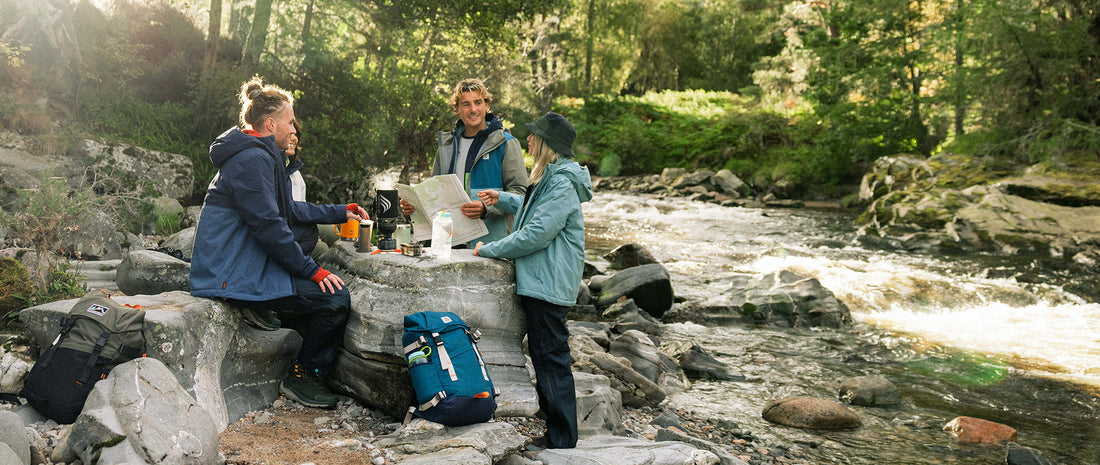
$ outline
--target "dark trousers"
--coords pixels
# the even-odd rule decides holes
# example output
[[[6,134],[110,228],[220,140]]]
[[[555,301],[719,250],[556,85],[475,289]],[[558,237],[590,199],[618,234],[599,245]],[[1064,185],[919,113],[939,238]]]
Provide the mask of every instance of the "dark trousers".
[[[345,325],[350,306],[350,294],[346,287],[333,293],[322,292],[318,284],[310,280],[296,277],[294,282],[297,291],[297,295],[266,301],[243,301],[229,299],[232,304],[249,308],[274,310],[282,320],[302,320],[304,328],[301,332],[304,342],[294,362],[303,369],[316,372],[322,377],[327,375],[332,366],[337,350],[342,342]]]
[[[528,347],[536,376],[537,390],[540,409],[547,417],[547,432],[546,437],[550,448],[572,448],[576,446],[578,435],[575,386],[570,366],[570,352],[568,344],[569,335],[565,317],[570,308],[552,304],[542,300],[520,295],[520,302],[525,312],[528,326]]]

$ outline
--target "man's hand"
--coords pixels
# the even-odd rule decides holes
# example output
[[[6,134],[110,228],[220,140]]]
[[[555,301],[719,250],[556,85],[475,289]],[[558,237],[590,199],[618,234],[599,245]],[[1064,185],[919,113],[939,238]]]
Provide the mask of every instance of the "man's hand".
[[[347,213],[346,217],[350,220],[356,220],[361,221],[370,219],[368,214],[366,210],[356,204],[347,204]]]
[[[472,254],[476,256],[480,256],[479,253],[479,249],[484,243],[480,241],[478,242],[477,242],[473,250]]]
[[[335,294],[335,290],[343,289],[344,281],[336,275],[328,271],[321,268],[314,275],[311,280],[317,283],[321,289],[323,293],[331,293]]]
[[[486,204],[478,199],[465,204],[460,207],[461,213],[465,216],[471,219],[478,219],[483,218],[484,214],[486,211]]]
[[[413,206],[404,200],[400,200],[399,205],[403,213],[407,216],[411,216],[415,209]]]

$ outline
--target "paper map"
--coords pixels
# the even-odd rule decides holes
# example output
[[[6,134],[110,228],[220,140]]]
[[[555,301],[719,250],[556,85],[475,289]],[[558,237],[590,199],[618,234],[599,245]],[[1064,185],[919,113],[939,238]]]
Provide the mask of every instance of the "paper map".
[[[432,177],[414,186],[397,183],[395,186],[400,198],[416,208],[411,217],[413,225],[412,241],[430,240],[432,235],[432,220],[436,212],[445,210],[451,212],[453,224],[452,244],[462,244],[487,234],[488,230],[482,220],[468,218],[461,213],[460,206],[471,201],[469,194],[464,188],[458,176],[453,174]]]

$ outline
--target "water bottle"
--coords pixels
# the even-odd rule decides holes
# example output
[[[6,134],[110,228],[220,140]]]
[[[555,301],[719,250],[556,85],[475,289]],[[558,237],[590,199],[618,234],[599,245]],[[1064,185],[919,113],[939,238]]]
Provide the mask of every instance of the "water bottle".
[[[453,224],[450,212],[446,211],[441,211],[436,213],[432,227],[432,254],[437,258],[446,259],[450,259],[452,240],[452,228]]]

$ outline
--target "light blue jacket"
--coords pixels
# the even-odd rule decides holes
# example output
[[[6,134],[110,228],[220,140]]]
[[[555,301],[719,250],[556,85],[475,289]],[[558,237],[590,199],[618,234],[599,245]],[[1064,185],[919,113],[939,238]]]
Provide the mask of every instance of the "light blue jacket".
[[[591,180],[588,170],[569,158],[562,158],[547,166],[542,180],[529,188],[528,198],[501,191],[497,206],[506,211],[516,212],[512,233],[502,239],[482,245],[479,250],[479,256],[512,259],[515,264],[517,294],[535,298],[557,305],[572,307],[576,302],[584,265],[584,221],[580,204],[592,199]]]

